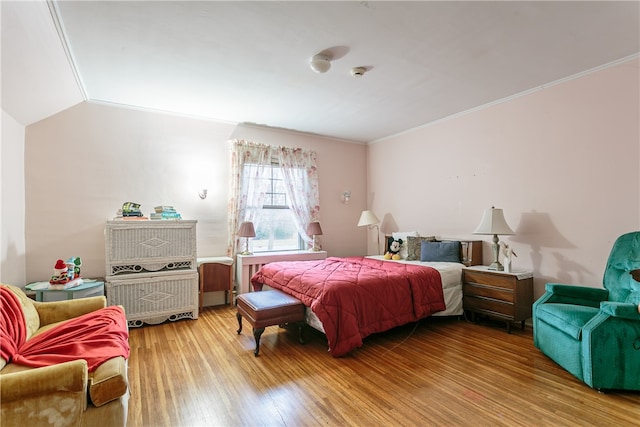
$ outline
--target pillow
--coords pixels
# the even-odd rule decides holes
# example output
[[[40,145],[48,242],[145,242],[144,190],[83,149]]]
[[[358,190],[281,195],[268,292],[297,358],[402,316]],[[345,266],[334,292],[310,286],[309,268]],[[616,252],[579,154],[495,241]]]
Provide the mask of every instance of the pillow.
[[[421,256],[421,241],[435,241],[435,236],[428,236],[423,237],[407,236],[407,255],[406,260],[411,260],[413,261],[420,260]]]
[[[416,231],[412,231],[408,232],[392,232],[392,238],[397,240],[400,239],[403,241],[402,245],[400,246],[400,250],[399,254],[402,259],[406,259],[408,255],[407,238],[409,236],[418,237],[419,233]]]
[[[461,243],[457,241],[437,242],[421,241],[421,253],[420,262],[460,262],[460,249]]]

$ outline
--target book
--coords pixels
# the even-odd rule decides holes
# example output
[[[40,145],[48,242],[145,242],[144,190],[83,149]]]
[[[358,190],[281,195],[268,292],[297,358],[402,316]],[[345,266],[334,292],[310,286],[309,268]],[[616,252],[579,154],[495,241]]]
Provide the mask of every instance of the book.
[[[171,212],[175,212],[175,208],[173,206],[165,205],[162,205],[154,207],[155,212],[157,213],[161,213],[165,211]]]
[[[150,219],[154,220],[167,219],[181,219],[181,215],[179,213],[175,212],[172,213],[168,212],[165,212],[161,213],[151,213],[150,215]]]

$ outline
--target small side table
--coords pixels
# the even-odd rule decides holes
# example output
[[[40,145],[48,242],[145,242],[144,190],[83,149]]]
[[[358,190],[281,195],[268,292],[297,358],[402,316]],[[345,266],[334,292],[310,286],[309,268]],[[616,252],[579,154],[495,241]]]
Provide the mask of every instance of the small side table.
[[[204,257],[202,258],[197,258],[197,264],[199,276],[199,310],[202,311],[204,307],[204,292],[225,291],[225,304],[233,303],[233,259],[229,257]]]
[[[516,271],[507,273],[503,271],[489,270],[487,266],[472,266],[463,268],[463,302],[464,310],[472,313],[472,320],[475,320],[475,313],[481,314],[500,319],[505,320],[507,324],[507,332],[511,333],[511,322],[520,322],[523,329],[525,320],[532,316],[533,293],[533,273],[529,271]]]
[[[31,283],[25,286],[25,289],[29,291],[35,292],[36,301],[43,302],[77,299],[98,296],[104,296],[104,282],[92,279],[83,279],[83,283],[75,287],[61,290],[48,288],[50,282],[37,282]]]

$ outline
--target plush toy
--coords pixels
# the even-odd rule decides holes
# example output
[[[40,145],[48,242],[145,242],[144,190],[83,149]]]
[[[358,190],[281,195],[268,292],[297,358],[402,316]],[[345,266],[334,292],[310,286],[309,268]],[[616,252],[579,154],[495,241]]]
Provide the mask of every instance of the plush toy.
[[[50,280],[50,284],[65,284],[69,282],[72,278],[69,273],[67,264],[63,260],[59,259],[56,263],[54,267],[54,272]]]
[[[389,260],[400,260],[401,258],[399,254],[400,250],[403,240],[401,239],[395,239],[391,236],[388,241],[389,241],[389,246],[388,251],[384,254],[384,259]]]
[[[73,273],[74,278],[76,278],[80,277],[80,273],[82,264],[81,258],[79,257],[71,257],[67,262],[69,269],[73,268],[74,275]]]

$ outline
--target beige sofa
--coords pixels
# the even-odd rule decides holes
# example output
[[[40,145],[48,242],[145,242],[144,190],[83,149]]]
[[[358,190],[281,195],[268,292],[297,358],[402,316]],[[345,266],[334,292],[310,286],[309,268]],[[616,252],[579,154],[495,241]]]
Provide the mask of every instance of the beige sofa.
[[[127,360],[120,356],[109,359],[102,364],[93,372],[89,374],[87,362],[81,359],[45,367],[33,368],[10,363],[0,357],[0,419],[3,426],[22,425],[33,427],[42,425],[55,426],[126,426],[129,393],[127,371]],[[26,334],[27,340],[39,333],[52,328],[65,321],[107,306],[105,297],[96,297],[74,300],[44,303],[30,300],[20,288],[8,285],[0,284],[18,296],[26,323]]]

